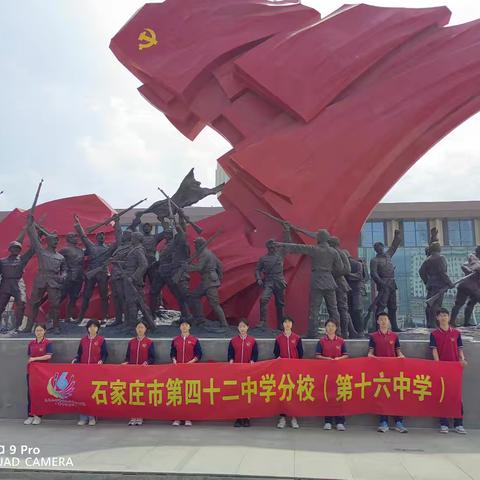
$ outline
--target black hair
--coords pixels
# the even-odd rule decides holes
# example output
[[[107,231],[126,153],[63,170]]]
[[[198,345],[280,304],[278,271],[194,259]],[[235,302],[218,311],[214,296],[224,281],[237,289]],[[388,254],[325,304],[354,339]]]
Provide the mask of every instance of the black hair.
[[[41,327],[45,332],[47,329],[47,328],[45,324],[43,324],[37,323],[35,326],[35,330],[37,327]]]
[[[101,326],[100,322],[98,320],[94,319],[91,319],[87,322],[86,327],[87,332],[89,328],[92,324],[93,325],[97,326],[97,329],[100,330]]]
[[[247,319],[243,318],[241,318],[238,323],[239,326],[240,323],[244,323],[247,326],[249,326],[249,323]]]
[[[186,323],[190,326],[192,325],[190,320],[186,318],[182,319],[181,318],[179,325],[179,326],[184,323]]]
[[[438,309],[436,312],[436,316],[439,316],[441,314],[445,314],[450,315],[450,313],[448,309],[441,307],[443,308]]]
[[[328,323],[333,323],[337,328],[338,326],[337,322],[334,319],[330,318],[328,319],[327,319],[325,323],[325,327],[326,327]]]
[[[288,320],[289,321],[293,323],[294,323],[294,319],[293,318],[289,316],[285,316],[283,319],[282,323]]]
[[[390,318],[387,312],[379,312],[376,316],[376,320],[377,322],[380,316],[386,316],[390,321]]]
[[[148,326],[145,322],[144,320],[138,320],[135,325],[136,327],[140,324],[143,324],[148,331]]]

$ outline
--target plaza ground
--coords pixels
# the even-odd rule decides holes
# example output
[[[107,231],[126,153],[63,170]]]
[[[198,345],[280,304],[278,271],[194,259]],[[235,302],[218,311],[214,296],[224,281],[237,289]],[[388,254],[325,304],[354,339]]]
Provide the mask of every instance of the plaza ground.
[[[125,422],[101,421],[94,427],[77,427],[74,420],[45,420],[40,426],[24,426],[21,420],[0,420],[0,445],[23,445],[41,448],[38,457],[70,457],[74,465],[65,469],[66,473],[45,472],[46,476],[34,472],[35,467],[25,470],[0,469],[0,478],[50,478],[75,478],[90,479],[131,478],[135,471],[139,473],[134,478],[199,478],[289,478],[355,480],[429,480],[480,480],[480,430],[470,430],[465,437],[452,432],[444,436],[436,430],[411,428],[407,435],[391,431],[385,434],[377,433],[373,428],[350,426],[347,432],[323,431],[321,420],[310,419],[302,423],[299,430],[274,428],[274,419],[254,420],[251,428],[233,428],[230,422],[196,422],[192,428],[171,426],[167,422],[148,421],[141,427],[128,427]],[[26,453],[21,459],[23,465],[27,456],[36,456]]]

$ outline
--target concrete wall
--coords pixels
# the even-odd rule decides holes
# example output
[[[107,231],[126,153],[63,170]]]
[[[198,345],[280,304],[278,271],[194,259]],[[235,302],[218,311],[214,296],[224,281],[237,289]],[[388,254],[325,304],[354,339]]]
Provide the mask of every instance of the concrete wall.
[[[25,375],[28,339],[0,339],[0,364],[1,368],[0,387],[0,418],[23,418],[26,414],[26,382]],[[465,426],[472,428],[480,428],[480,342],[464,341],[466,358],[469,364],[465,370],[463,382],[463,393],[465,413]],[[202,348],[204,353],[203,360],[225,361],[228,343],[229,339],[201,339]],[[54,361],[58,363],[70,362],[75,355],[79,339],[53,339],[54,347]],[[430,358],[430,353],[427,342],[415,340],[402,340],[402,350],[407,357]],[[119,363],[123,361],[128,339],[107,339],[109,354],[108,363]],[[170,339],[155,339],[158,363],[164,363],[169,362]],[[349,340],[347,349],[352,357],[366,356],[368,347],[367,340]],[[267,339],[258,339],[260,359],[272,358],[273,340]],[[409,426],[432,426],[436,424],[433,419],[417,418],[409,418],[407,422]],[[351,424],[374,424],[375,418],[366,415],[353,417],[347,421]],[[304,340],[305,358],[313,358],[316,340]]]

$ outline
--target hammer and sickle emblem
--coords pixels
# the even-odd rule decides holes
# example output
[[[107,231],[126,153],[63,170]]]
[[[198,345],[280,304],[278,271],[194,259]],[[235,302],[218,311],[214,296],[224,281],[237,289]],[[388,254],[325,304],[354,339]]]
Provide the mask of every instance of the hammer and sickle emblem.
[[[141,50],[152,47],[152,46],[157,45],[158,42],[156,38],[156,34],[153,29],[149,28],[145,28],[145,30],[139,34],[138,39],[139,41],[144,43],[139,43],[138,46],[139,50]]]

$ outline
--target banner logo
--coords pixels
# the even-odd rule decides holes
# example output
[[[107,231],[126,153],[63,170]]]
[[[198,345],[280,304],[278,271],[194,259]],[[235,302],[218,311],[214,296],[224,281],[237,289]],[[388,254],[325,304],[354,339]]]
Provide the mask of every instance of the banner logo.
[[[56,372],[54,376],[49,379],[47,386],[47,390],[50,395],[57,399],[63,400],[67,399],[71,397],[75,389],[75,384],[76,384],[74,375],[68,372]]]
[[[158,42],[156,38],[156,34],[154,30],[150,28],[145,28],[145,30],[140,33],[138,37],[138,39],[141,43],[138,44],[138,49],[141,50],[152,47],[152,46],[157,45]]]

